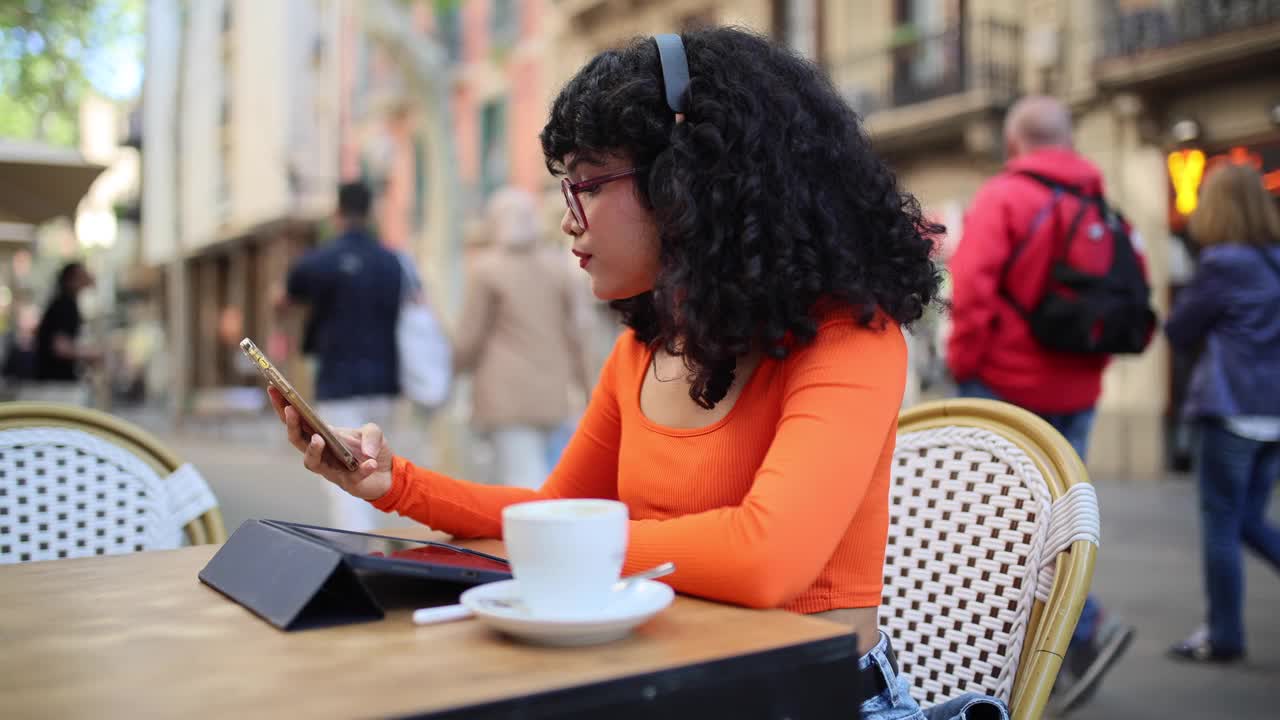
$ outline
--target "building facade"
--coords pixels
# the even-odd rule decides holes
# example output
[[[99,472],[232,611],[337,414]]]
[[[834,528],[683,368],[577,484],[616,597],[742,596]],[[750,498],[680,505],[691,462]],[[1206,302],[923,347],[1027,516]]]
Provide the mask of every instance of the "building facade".
[[[165,270],[161,284],[172,356],[171,392],[179,409],[192,409],[219,387],[253,382],[252,369],[239,360],[238,338],[251,334],[295,372],[306,368],[293,362],[290,321],[273,309],[290,259],[317,240],[319,224],[331,211],[338,174],[337,135],[337,33],[341,7],[337,0],[288,0],[284,2],[151,0],[148,4],[147,68],[142,109],[143,193],[142,263]]]
[[[547,184],[538,137],[552,89],[547,63],[548,0],[483,0],[436,2],[421,0],[410,5],[406,27],[387,27],[375,4],[352,4],[341,33],[346,62],[341,75],[341,174],[344,179],[362,177],[372,183],[379,198],[378,226],[386,244],[413,253],[429,282],[434,300],[448,311],[455,311],[462,284],[463,224],[480,212],[489,194],[508,183],[537,193]]]
[[[479,208],[487,194],[506,182],[539,190],[544,174],[537,138],[550,87],[543,71],[545,0],[399,1],[301,0],[261,3],[250,0],[149,0],[147,71],[142,112],[144,167],[142,265],[165,269],[161,283],[178,372],[171,387],[180,409],[189,410],[226,387],[257,381],[240,361],[236,343],[243,334],[255,337],[305,387],[309,370],[298,354],[299,319],[275,311],[288,265],[300,253],[326,239],[338,182],[363,178],[375,191],[375,219],[382,242],[415,258],[437,300],[449,312],[461,291],[461,219]]]
[[[1050,93],[1066,101],[1075,115],[1077,148],[1102,168],[1112,203],[1126,214],[1141,234],[1151,276],[1154,304],[1163,316],[1188,269],[1179,233],[1185,222],[1170,173],[1184,196],[1192,197],[1199,180],[1184,169],[1197,167],[1195,152],[1259,164],[1275,188],[1280,186],[1280,64],[1280,6],[1265,0],[1225,3],[1190,0],[1030,0],[881,0],[855,3],[844,0],[713,1],[699,0],[635,3],[624,0],[561,0],[557,47],[564,48],[559,76],[565,78],[593,53],[639,34],[676,31],[701,23],[737,23],[771,35],[820,62],[844,97],[862,115],[876,148],[890,160],[905,187],[919,198],[928,214],[948,226],[947,243],[954,243],[963,231],[963,213],[978,187],[1003,165],[1002,121],[1011,102],[1028,93]],[[1164,474],[1184,441],[1175,418],[1187,358],[1174,358],[1160,337],[1142,356],[1117,359],[1108,370],[1088,462],[1100,477],[1157,477]]]
[[[338,181],[364,177],[378,192],[377,222],[385,243],[414,256],[447,315],[453,312],[462,284],[463,222],[477,214],[489,192],[508,182],[543,195],[551,231],[560,206],[556,186],[543,167],[537,134],[558,88],[593,54],[637,36],[714,24],[738,24],[769,34],[819,63],[865,122],[873,141],[932,217],[948,225],[948,244],[958,240],[973,192],[1003,165],[1002,122],[1009,105],[1021,95],[1040,91],[1064,98],[1076,117],[1078,149],[1103,169],[1112,202],[1128,216],[1142,235],[1157,308],[1165,314],[1189,267],[1180,235],[1204,167],[1223,157],[1256,164],[1280,187],[1280,76],[1270,70],[1280,59],[1280,9],[1266,0],[1217,3],[1198,0],[873,0],[478,0],[434,1],[285,0],[281,2],[150,0],[144,110],[142,261],[163,273],[173,343],[176,393],[189,399],[198,390],[253,380],[236,368],[235,335],[260,337],[295,377],[305,377],[305,365],[297,362],[296,329],[271,307],[291,258],[322,239]],[[1159,338],[1143,356],[1119,359],[1109,369],[1088,463],[1103,477],[1160,476],[1185,441],[1174,421],[1187,358],[1176,358]]]
[[[1193,1],[1006,2],[991,0],[915,0],[883,3],[880,16],[861,12],[856,24],[836,14],[849,3],[830,3],[827,66],[838,86],[863,113],[874,142],[891,160],[903,181],[933,215],[948,224],[951,242],[962,232],[963,211],[979,184],[1003,162],[1000,130],[1004,112],[1019,95],[1048,92],[1065,100],[1075,114],[1077,148],[1102,168],[1112,204],[1123,211],[1140,233],[1151,277],[1154,304],[1163,317],[1189,269],[1180,232],[1186,216],[1178,211],[1170,175],[1173,156],[1200,149],[1210,155],[1238,153],[1275,171],[1275,145],[1280,138],[1280,77],[1268,70],[1280,59],[1280,7],[1264,1],[1225,4]],[[1174,358],[1160,336],[1142,356],[1117,359],[1108,370],[1088,460],[1091,468],[1102,477],[1157,477],[1163,475],[1185,448],[1185,436],[1175,416],[1189,358]]]
[[[1152,223],[1166,233],[1170,254],[1163,265],[1169,303],[1190,273],[1184,252],[1186,217],[1194,208],[1196,191],[1205,174],[1196,170],[1197,163],[1206,170],[1221,161],[1252,163],[1260,169],[1272,194],[1280,198],[1280,74],[1273,69],[1280,66],[1280,4],[1259,0],[1230,3],[1181,1],[1173,3],[1099,3],[1096,19],[1103,45],[1096,52],[1093,79],[1099,94],[1129,103],[1137,116],[1135,142],[1156,148],[1155,156],[1136,169],[1149,174],[1128,177],[1131,200],[1155,183],[1166,187],[1164,207],[1152,207]],[[1171,412],[1179,407],[1192,357],[1171,357],[1165,367],[1166,402]],[[1184,428],[1170,415],[1169,454],[1177,463],[1188,451]]]

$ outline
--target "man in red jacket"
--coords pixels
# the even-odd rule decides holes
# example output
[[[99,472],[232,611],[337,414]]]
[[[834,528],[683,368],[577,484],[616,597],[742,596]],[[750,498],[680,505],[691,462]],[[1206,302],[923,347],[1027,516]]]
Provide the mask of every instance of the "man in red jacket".
[[[1108,356],[1057,352],[1041,347],[1009,298],[1036,299],[1043,294],[1051,259],[1063,238],[1033,228],[1055,221],[1054,213],[1064,212],[1046,180],[1088,195],[1103,195],[1101,171],[1073,149],[1071,117],[1066,107],[1052,97],[1032,96],[1017,102],[1007,116],[1004,133],[1008,161],[1003,172],[984,184],[973,199],[965,219],[963,237],[949,263],[952,285],[952,327],[947,346],[947,361],[960,395],[1001,400],[1032,410],[1059,430],[1083,459]],[[1127,647],[1135,629],[1113,618],[1104,623],[1102,606],[1090,595],[1070,644],[1054,694],[1055,711],[1066,712],[1084,703],[1093,694],[1103,674]],[[1039,266],[1044,272],[1008,272],[1016,253],[1020,269]]]

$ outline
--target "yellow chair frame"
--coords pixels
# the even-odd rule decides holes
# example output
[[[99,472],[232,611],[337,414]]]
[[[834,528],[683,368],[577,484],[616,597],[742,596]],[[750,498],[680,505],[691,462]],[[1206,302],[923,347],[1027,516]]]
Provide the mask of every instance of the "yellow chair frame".
[[[1010,705],[1013,720],[1034,720],[1043,714],[1067,647],[1089,591],[1098,549],[1095,543],[1079,539],[1055,559],[1056,574],[1048,602],[1035,601],[1029,621],[1014,684]],[[1033,413],[1003,402],[977,399],[952,399],[925,403],[906,410],[899,417],[898,434],[948,427],[969,427],[983,429],[1002,436],[1026,453],[1040,472],[1054,501],[1060,498],[1074,485],[1090,482],[1082,460],[1062,435],[1044,420]]]
[[[52,427],[80,430],[119,446],[145,462],[163,478],[177,470],[183,463],[175,454],[150,433],[135,425],[100,411],[75,406],[36,402],[0,402],[0,430],[40,427]],[[220,510],[215,507],[189,523],[184,528],[189,542],[193,545],[225,542],[227,535]]]

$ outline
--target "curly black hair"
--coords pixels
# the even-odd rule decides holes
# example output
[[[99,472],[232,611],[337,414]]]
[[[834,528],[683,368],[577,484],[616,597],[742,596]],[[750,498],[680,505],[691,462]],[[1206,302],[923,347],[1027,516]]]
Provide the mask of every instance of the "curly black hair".
[[[709,409],[726,396],[738,358],[755,350],[782,359],[794,343],[810,343],[817,333],[817,303],[832,301],[850,309],[859,324],[874,326],[880,311],[903,326],[915,321],[938,296],[940,276],[930,256],[942,227],[924,221],[916,198],[900,190],[895,175],[874,152],[858,118],[815,65],[749,31],[721,27],[683,33],[690,74],[684,121],[679,124],[666,102],[657,47],[651,38],[637,38],[623,48],[598,54],[566,85],[555,100],[540,138],[548,170],[559,176],[568,153],[629,157],[640,170],[635,178],[642,201],[652,208],[660,240],[660,271],[651,292],[611,303],[641,341],[681,357],[690,373],[692,400]]]

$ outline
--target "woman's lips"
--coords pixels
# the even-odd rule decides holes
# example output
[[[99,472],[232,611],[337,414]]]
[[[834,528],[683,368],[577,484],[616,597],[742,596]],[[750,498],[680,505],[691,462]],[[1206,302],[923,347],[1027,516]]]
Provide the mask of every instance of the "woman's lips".
[[[581,252],[576,250],[572,250],[573,255],[579,258],[580,268],[585,269],[593,255]]]

